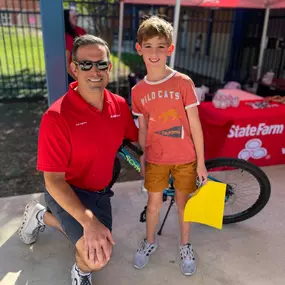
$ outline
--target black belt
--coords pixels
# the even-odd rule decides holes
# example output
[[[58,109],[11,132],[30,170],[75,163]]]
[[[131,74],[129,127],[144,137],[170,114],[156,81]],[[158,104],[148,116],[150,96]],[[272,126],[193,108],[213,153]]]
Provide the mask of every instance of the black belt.
[[[110,192],[110,188],[108,187],[103,188],[105,189],[100,190],[90,189],[88,190],[80,188],[76,186],[70,184],[70,185],[72,188],[77,190],[78,191],[84,191],[90,193],[95,193],[102,194]]]
[[[106,193],[110,191],[109,187],[107,187],[101,190],[97,190],[93,192],[95,193],[102,194]]]

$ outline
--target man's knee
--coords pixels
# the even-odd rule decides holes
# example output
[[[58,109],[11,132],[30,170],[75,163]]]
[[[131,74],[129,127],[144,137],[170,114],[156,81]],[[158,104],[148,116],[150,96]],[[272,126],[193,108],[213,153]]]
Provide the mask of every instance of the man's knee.
[[[104,260],[103,264],[99,264],[99,262],[97,261],[94,263],[91,262],[87,260],[84,260],[84,262],[89,269],[89,272],[97,271],[102,269],[107,265],[109,261]]]

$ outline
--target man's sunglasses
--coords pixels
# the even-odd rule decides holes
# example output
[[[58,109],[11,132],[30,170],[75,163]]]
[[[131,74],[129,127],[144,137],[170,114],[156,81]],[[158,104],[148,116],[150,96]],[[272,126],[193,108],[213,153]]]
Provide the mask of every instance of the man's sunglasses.
[[[82,71],[90,71],[94,65],[98,70],[103,71],[107,70],[109,68],[110,62],[108,61],[99,61],[95,62],[91,61],[74,61],[75,64],[79,66]]]

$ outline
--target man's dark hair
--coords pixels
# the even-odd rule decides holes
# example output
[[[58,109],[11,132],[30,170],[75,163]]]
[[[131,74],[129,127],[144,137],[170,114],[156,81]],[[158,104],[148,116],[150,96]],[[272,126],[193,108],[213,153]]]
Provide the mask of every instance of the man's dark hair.
[[[76,38],[73,45],[72,54],[72,59],[75,61],[77,58],[77,51],[79,47],[91,45],[100,45],[105,47],[107,53],[107,57],[109,61],[110,59],[110,51],[107,42],[106,42],[102,39],[93,35],[87,34]]]
[[[69,9],[65,9],[64,12],[64,17],[65,33],[69,34],[73,38],[75,38],[77,35],[75,29],[73,28],[70,22],[69,15],[70,17],[70,11]]]

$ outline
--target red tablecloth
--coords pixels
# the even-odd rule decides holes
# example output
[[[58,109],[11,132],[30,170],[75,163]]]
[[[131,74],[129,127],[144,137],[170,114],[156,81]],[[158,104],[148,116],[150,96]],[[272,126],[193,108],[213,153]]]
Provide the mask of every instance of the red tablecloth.
[[[262,109],[256,106],[262,102],[261,101],[241,101],[238,108],[216,109],[211,102],[202,102],[199,108],[200,117],[204,134],[205,146],[205,155],[206,159],[220,157],[238,157],[250,161],[259,166],[285,164],[285,106],[277,103],[270,103],[270,105]]]

